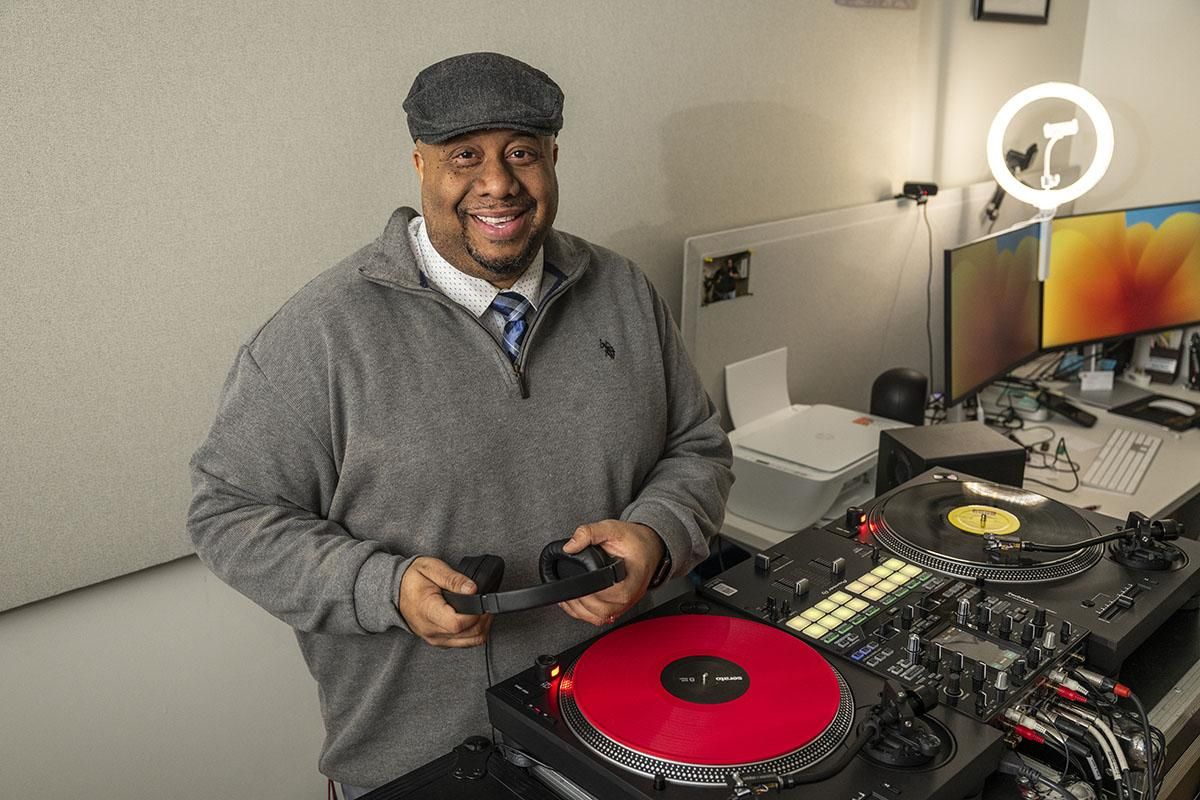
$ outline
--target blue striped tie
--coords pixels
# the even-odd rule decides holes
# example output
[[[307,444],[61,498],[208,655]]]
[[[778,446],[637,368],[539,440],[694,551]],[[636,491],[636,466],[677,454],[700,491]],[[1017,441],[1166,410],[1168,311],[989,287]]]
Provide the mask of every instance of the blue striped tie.
[[[500,314],[504,321],[502,344],[503,348],[511,361],[515,363],[519,356],[524,335],[527,327],[525,317],[531,307],[530,302],[517,292],[502,292],[497,294],[490,307],[494,311]]]

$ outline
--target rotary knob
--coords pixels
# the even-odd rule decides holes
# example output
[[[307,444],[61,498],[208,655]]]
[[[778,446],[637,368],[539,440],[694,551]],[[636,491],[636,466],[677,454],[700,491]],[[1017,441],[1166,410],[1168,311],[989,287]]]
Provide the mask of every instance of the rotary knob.
[[[976,610],[976,626],[981,630],[986,631],[990,625],[992,616],[992,609],[985,605],[979,604]]]
[[[977,661],[973,667],[972,676],[972,690],[978,692],[982,687],[986,680],[987,669],[985,663],[981,661]]]
[[[1007,671],[1000,671],[996,676],[994,684],[997,694],[997,702],[1002,703],[1006,700],[1009,687],[1009,677]]]
[[[1006,614],[1000,619],[998,634],[999,632],[1000,637],[1007,639],[1011,636],[1013,625],[1013,619],[1011,615]]]
[[[922,645],[920,638],[917,634],[909,634],[906,645],[907,659],[909,666],[916,666],[920,661],[920,657],[922,649]]]
[[[958,601],[956,613],[956,621],[961,625],[967,625],[971,608],[969,599],[963,598]]]
[[[1027,622],[1023,627],[1020,639],[1021,645],[1026,648],[1030,647],[1032,644],[1036,635],[1035,627],[1033,622]]]
[[[1026,658],[1029,668],[1036,670],[1041,662],[1042,652],[1040,648],[1035,646],[1031,648],[1026,654]]]
[[[1063,645],[1069,644],[1073,637],[1073,628],[1072,623],[1068,620],[1063,620],[1060,629],[1060,640]]]
[[[914,609],[912,605],[906,605],[901,609],[900,620],[900,625],[901,629],[906,631],[911,628],[914,617]]]
[[[1046,628],[1046,609],[1042,607],[1036,607],[1034,612],[1033,621],[1033,625],[1039,630]]]

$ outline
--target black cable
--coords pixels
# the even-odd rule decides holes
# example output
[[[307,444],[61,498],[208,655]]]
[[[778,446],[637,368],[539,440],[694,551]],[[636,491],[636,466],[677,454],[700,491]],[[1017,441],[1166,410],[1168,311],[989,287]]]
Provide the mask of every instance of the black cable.
[[[1138,711],[1146,739],[1146,767],[1143,777],[1143,786],[1141,800],[1153,800],[1156,793],[1154,778],[1154,768],[1153,739],[1147,714],[1142,703],[1133,692],[1129,692],[1128,697],[1134,704]]]
[[[1063,751],[1065,758],[1064,765],[1059,778],[1059,783],[1065,783],[1069,771],[1072,763],[1070,751],[1068,745],[1067,738],[1064,734],[1062,738]]]
[[[933,339],[931,318],[932,314],[932,280],[934,267],[933,252],[933,235],[927,212],[927,202],[921,202],[922,215],[928,236],[928,265],[926,289],[926,329],[928,349],[929,373],[929,380],[933,382],[934,370]]]

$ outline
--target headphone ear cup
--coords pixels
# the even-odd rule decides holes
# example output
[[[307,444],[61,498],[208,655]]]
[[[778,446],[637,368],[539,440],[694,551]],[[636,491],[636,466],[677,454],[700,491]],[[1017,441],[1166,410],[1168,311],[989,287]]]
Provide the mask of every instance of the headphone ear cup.
[[[589,545],[577,554],[566,554],[562,548],[569,540],[563,539],[550,542],[543,548],[539,561],[539,573],[543,582],[550,582],[564,579],[601,569],[611,563],[612,559],[599,547]]]

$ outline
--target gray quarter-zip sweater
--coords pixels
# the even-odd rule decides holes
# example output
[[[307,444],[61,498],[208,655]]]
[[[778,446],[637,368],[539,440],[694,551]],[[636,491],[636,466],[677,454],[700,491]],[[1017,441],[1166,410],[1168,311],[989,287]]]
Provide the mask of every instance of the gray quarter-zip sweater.
[[[505,587],[536,583],[537,555],[548,540],[569,537],[578,525],[612,517],[647,524],[663,538],[679,575],[703,558],[720,522],[731,481],[729,444],[659,295],[631,261],[572,236],[552,230],[544,245],[545,263],[565,276],[531,323],[518,364],[512,365],[489,328],[423,280],[405,234],[415,210],[395,211],[382,237],[301,288],[240,350],[224,386],[215,422],[191,461],[194,495],[186,525],[199,556],[217,575],[292,627],[318,687],[327,734],[320,760],[321,772],[345,784],[375,787],[426,762],[473,733],[487,733],[485,649],[436,649],[409,633],[396,607],[399,582],[412,557],[430,554],[454,566],[465,556],[492,552],[506,560]],[[491,630],[492,674],[499,680],[596,632],[553,607],[497,617]]]

